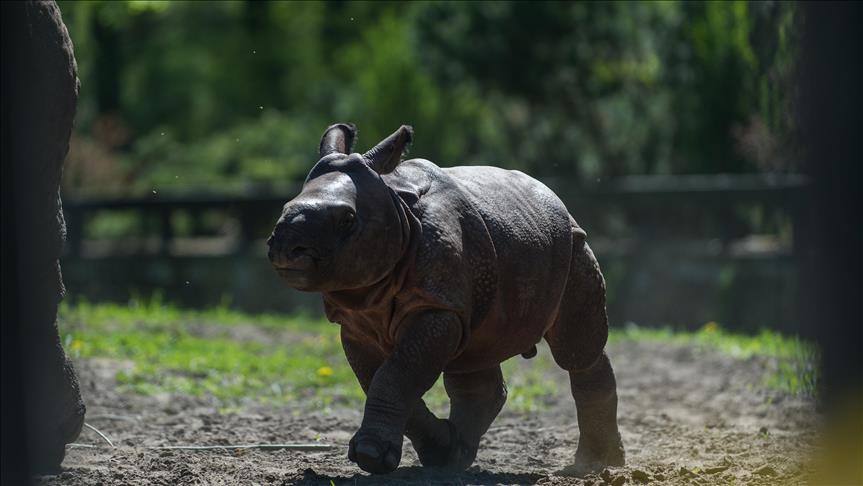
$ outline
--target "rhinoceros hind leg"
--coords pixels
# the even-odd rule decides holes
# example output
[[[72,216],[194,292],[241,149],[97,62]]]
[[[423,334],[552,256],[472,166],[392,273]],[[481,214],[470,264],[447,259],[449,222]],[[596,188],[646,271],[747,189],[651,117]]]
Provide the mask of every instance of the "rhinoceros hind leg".
[[[444,467],[451,461],[450,457],[452,453],[450,444],[457,442],[455,427],[448,420],[437,418],[427,407],[422,399],[414,409],[411,417],[407,424],[405,434],[410,440],[413,447],[417,454],[422,465],[430,467]]]
[[[608,356],[604,352],[597,363],[586,371],[569,371],[572,391],[576,404],[580,436],[573,464],[564,469],[563,473],[578,476],[599,471],[608,466],[622,466],[625,462],[625,454],[617,423],[617,399],[615,379]]]
[[[557,321],[545,336],[556,363],[569,372],[571,388],[576,405],[580,436],[574,463],[562,472],[571,475],[581,475],[607,467],[624,465],[625,455],[617,424],[617,404],[616,381],[610,361],[604,351],[608,330],[605,302],[605,283],[593,253],[582,238],[574,238],[573,255],[569,278]]]
[[[445,443],[414,445],[424,466],[433,466],[461,472],[471,466],[476,456],[480,440],[502,408],[506,398],[506,391],[500,367],[496,366],[489,369],[468,373],[444,373],[444,384],[451,401],[450,416],[446,421],[450,427],[449,440]]]

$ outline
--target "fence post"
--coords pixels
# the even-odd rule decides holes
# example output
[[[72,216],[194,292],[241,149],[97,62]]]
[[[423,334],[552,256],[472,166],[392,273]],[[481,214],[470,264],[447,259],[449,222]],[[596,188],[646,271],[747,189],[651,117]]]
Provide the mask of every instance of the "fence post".
[[[162,255],[166,255],[169,253],[171,241],[173,240],[173,230],[171,218],[172,211],[170,207],[164,207],[159,210],[160,233],[159,252]]]

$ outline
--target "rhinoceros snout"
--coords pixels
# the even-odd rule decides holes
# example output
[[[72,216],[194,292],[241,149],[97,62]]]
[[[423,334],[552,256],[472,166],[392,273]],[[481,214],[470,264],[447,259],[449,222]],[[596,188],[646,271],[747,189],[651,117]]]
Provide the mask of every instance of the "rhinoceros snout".
[[[294,241],[274,234],[268,240],[268,257],[272,265],[278,270],[306,270],[312,268],[317,260],[321,259],[321,252],[316,248],[310,245],[306,242]]]

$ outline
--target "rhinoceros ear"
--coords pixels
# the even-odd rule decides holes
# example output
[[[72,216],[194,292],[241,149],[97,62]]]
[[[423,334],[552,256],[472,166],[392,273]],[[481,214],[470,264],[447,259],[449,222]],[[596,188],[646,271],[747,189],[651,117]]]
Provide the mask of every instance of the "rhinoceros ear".
[[[353,148],[357,133],[356,126],[350,123],[337,123],[327,128],[322,136],[319,147],[319,156],[322,158],[327,155],[334,153],[349,154]]]
[[[399,129],[364,154],[364,157],[372,168],[380,174],[386,174],[392,172],[401,161],[402,157],[413,138],[413,128],[403,124]]]

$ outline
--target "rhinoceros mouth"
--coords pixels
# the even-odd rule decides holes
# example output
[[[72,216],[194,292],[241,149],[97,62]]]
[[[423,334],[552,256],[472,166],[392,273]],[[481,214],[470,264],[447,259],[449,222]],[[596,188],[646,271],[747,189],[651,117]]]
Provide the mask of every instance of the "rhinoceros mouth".
[[[304,255],[292,258],[281,258],[277,259],[272,262],[273,267],[279,272],[288,271],[294,272],[299,271],[307,271],[313,269],[317,264],[319,259]]]
[[[319,289],[316,283],[321,277],[314,268],[304,269],[276,268],[280,280],[287,286],[296,290],[307,291],[313,291]]]
[[[277,268],[276,270],[278,274],[282,277],[287,277],[285,278],[301,276],[308,273],[308,271],[304,269]]]
[[[273,262],[273,266],[281,278],[291,280],[306,277],[326,267],[330,261],[330,257],[319,257],[301,256],[290,259],[283,259]]]

